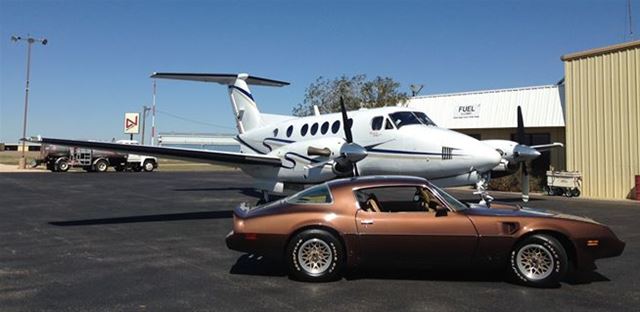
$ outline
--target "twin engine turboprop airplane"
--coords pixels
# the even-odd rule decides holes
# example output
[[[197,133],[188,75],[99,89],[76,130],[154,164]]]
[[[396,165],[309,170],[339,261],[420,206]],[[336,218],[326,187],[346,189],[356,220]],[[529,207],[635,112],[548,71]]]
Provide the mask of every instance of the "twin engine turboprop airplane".
[[[240,143],[241,149],[240,153],[165,147],[127,145],[112,143],[46,138],[39,137],[35,141],[51,144],[92,148],[235,166],[254,178],[256,188],[262,191],[265,196],[269,193],[283,193],[287,189],[298,189],[307,184],[319,183],[339,177],[358,175],[409,175],[423,177],[440,186],[473,185],[483,181],[483,174],[500,165],[501,156],[494,148],[466,135],[436,126],[424,113],[404,107],[387,107],[347,112],[342,102],[341,113],[319,114],[303,117],[261,114],[247,85],[282,87],[289,83],[242,74],[154,73],[151,77],[156,78],[212,82],[228,86],[233,111],[238,133],[236,140]]]

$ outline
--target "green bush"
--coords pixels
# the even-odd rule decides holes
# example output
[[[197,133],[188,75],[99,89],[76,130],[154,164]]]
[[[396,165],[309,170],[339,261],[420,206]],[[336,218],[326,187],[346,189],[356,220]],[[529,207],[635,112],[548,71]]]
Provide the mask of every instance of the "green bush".
[[[489,190],[500,191],[517,192],[521,192],[520,183],[520,172],[499,178],[495,178],[491,179],[488,186]],[[530,175],[529,180],[529,184],[530,192],[542,192],[544,186],[546,182],[546,176],[536,176]]]

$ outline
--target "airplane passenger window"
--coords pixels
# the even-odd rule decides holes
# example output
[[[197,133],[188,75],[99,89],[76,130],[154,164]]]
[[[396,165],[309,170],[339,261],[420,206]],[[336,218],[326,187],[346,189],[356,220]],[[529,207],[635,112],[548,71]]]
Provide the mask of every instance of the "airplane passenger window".
[[[278,133],[278,129],[277,128],[273,130],[273,136],[276,137],[277,137]]]
[[[332,133],[336,134],[339,131],[340,127],[340,121],[336,121],[332,124],[331,131],[332,129]]]
[[[375,131],[377,131],[381,129],[382,128],[383,118],[382,116],[377,116],[372,119],[371,125],[371,129]]]
[[[287,137],[290,137],[292,135],[293,131],[293,127],[292,125],[287,128],[287,134],[286,132]]]
[[[301,132],[300,132],[302,136],[305,136],[308,130],[308,125],[306,124],[304,124],[301,129]]]
[[[323,134],[323,135],[327,133],[329,126],[329,122],[324,122],[321,127],[321,134]]]
[[[318,123],[314,123],[311,127],[311,135],[315,135],[318,129]]]

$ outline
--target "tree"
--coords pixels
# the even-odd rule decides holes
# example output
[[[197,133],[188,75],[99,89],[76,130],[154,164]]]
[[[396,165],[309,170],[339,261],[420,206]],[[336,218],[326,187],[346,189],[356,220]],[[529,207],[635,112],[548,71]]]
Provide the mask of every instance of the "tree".
[[[317,105],[321,113],[332,113],[340,111],[340,98],[343,98],[347,110],[355,110],[361,108],[371,108],[387,106],[393,106],[407,101],[408,95],[403,92],[399,92],[400,83],[394,81],[392,78],[379,76],[369,82],[364,74],[349,77],[345,75],[331,80],[321,77],[317,78],[306,90],[304,101],[296,106],[293,110],[293,114],[297,116],[305,116],[313,114],[313,106]]]

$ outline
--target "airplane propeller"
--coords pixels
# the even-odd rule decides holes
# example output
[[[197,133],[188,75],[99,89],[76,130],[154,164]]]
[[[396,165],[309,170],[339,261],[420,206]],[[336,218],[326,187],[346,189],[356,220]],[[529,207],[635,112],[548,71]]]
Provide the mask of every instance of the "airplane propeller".
[[[528,202],[529,198],[529,174],[527,166],[528,162],[540,156],[542,154],[535,149],[525,144],[525,134],[523,118],[521,107],[518,105],[517,112],[517,144],[514,148],[514,154],[515,160],[521,163],[521,189],[523,202]]]
[[[346,143],[341,146],[339,153],[339,157],[322,162],[313,165],[313,167],[322,166],[328,163],[335,163],[334,167],[337,171],[344,172],[351,171],[353,176],[359,176],[359,172],[356,163],[367,156],[367,152],[365,148],[358,144],[353,142],[352,127],[352,121],[348,118],[346,109],[343,98],[341,96],[340,101],[343,128],[345,135],[345,139]],[[332,155],[332,151],[328,148],[319,148],[310,146],[307,151],[308,156],[318,156],[329,157]]]

